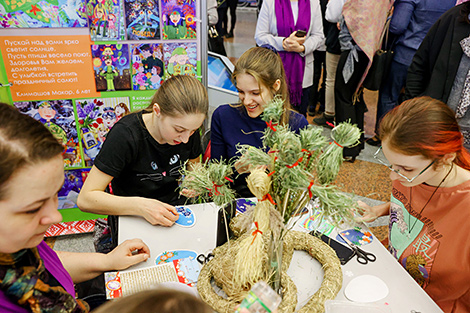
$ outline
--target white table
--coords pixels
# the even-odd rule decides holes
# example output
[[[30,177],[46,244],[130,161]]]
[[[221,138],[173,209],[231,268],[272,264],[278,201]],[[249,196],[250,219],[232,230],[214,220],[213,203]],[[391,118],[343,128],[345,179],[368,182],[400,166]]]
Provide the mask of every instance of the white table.
[[[196,216],[196,222],[193,227],[187,228],[176,225],[171,227],[153,226],[140,217],[124,216],[119,217],[119,243],[132,238],[140,238],[150,247],[151,255],[147,262],[136,265],[134,269],[155,265],[155,259],[160,253],[170,250],[192,250],[198,254],[203,253],[207,255],[216,245],[216,236],[217,214],[219,208],[212,203],[187,206],[192,209]],[[348,301],[344,294],[344,289],[353,278],[365,274],[377,276],[384,281],[390,290],[388,296],[379,302],[380,304],[387,303],[392,313],[407,313],[411,312],[432,313],[443,312],[374,236],[373,242],[363,247],[365,251],[374,253],[378,259],[374,262],[370,262],[366,265],[359,264],[354,256],[346,265],[342,266],[343,274],[343,287],[335,299]],[[319,288],[323,278],[323,274],[320,263],[302,251],[295,251],[288,273],[295,283],[298,289],[298,308],[304,305],[308,300]],[[306,229],[296,225],[292,230],[306,231]],[[329,235],[333,238],[336,236],[336,232]]]

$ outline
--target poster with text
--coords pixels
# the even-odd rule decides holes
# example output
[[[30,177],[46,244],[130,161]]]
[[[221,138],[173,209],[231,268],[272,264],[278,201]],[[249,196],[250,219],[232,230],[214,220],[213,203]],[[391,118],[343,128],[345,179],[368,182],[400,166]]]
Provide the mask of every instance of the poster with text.
[[[196,23],[195,19],[196,15],[196,1],[192,0],[164,0],[162,3],[162,9],[163,39],[196,39]]]
[[[158,89],[163,81],[165,74],[163,58],[163,44],[140,44],[138,45],[132,45],[132,76],[133,90],[137,90]]]
[[[160,21],[158,7],[158,1],[154,0],[125,0],[126,23],[127,39],[132,40],[160,39]]]
[[[59,142],[63,145],[64,149],[63,155],[65,168],[83,167],[80,150],[72,100],[52,100],[50,101],[14,102],[16,108],[17,107],[19,111],[32,117],[45,125]]]
[[[68,99],[84,97],[95,97],[100,95],[96,91],[93,75],[93,68],[90,50],[90,37],[85,35],[71,37],[67,36],[23,36],[19,37],[7,36],[0,37],[0,48],[2,53],[4,68],[8,81],[12,84],[10,88],[11,96],[13,101],[20,101],[62,99]]]
[[[0,0],[0,28],[33,28],[66,27],[86,27],[87,25],[85,0],[40,0]]]
[[[165,63],[167,76],[185,75],[196,76],[197,74],[197,43],[164,43],[163,48],[164,56],[163,56]]]

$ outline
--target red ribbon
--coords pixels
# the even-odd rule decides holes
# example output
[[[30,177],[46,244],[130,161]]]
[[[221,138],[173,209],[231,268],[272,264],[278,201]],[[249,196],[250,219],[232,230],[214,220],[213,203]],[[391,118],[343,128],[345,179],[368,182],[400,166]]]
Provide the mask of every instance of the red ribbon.
[[[227,176],[223,177],[230,182],[232,182],[233,184],[234,181],[228,177]]]
[[[273,205],[277,205],[276,204],[273,199],[271,195],[268,193],[259,201],[262,201],[269,200]]]
[[[268,122],[270,123],[266,122],[265,122],[267,126],[268,127],[272,130],[275,131],[277,130],[273,127],[278,125],[278,123],[272,123],[272,119],[271,121]]]
[[[292,168],[299,165],[300,161],[301,163],[303,159],[303,156],[301,156],[294,164],[290,165],[286,165],[286,167],[291,168]]]
[[[267,176],[269,177],[272,176],[275,172],[276,171],[274,171],[270,172]]]
[[[341,148],[342,148],[344,147],[340,145],[335,141],[331,142],[330,143],[330,144],[334,143]]]
[[[336,126],[332,123],[327,121],[326,124],[333,128]]]
[[[256,237],[258,233],[261,234],[262,234],[262,231],[259,230],[259,226],[257,221],[254,222],[254,223],[256,227],[256,228],[255,232],[254,230],[252,234],[254,237],[252,242],[251,245],[253,244]]]
[[[312,180],[309,185],[308,187],[309,197],[312,198],[313,196],[313,194],[311,190],[312,185],[313,187],[314,181]]]

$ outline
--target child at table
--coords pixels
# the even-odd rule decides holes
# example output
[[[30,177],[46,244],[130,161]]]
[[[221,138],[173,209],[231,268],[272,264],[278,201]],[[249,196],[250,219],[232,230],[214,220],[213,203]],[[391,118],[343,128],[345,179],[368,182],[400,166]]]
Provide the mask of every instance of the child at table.
[[[200,142],[199,128],[207,115],[208,107],[208,97],[204,86],[195,78],[188,76],[175,76],[164,82],[152,99],[150,104],[145,110],[126,115],[115,124],[109,133],[82,188],[77,201],[78,207],[83,211],[111,215],[108,219],[114,245],[117,239],[117,219],[114,215],[136,215],[144,217],[152,225],[171,226],[179,218],[174,205],[184,203],[185,199],[179,197],[177,189],[181,168],[187,160],[189,164],[199,162],[202,150]],[[111,181],[112,194],[105,191]]]
[[[385,116],[380,124],[381,148],[386,159],[382,159],[378,151],[375,157],[390,168],[390,177],[393,182],[391,202],[372,207],[362,204],[364,211],[363,220],[369,222],[380,216],[390,214],[389,227],[389,250],[409,273],[441,308],[445,312],[470,312],[470,240],[467,232],[470,228],[470,155],[463,146],[463,138],[453,111],[443,102],[427,97],[410,99],[394,109]]]
[[[149,248],[139,239],[127,240],[108,254],[87,253],[54,252],[43,240],[45,232],[52,224],[60,222],[62,217],[57,208],[58,204],[57,194],[64,181],[62,146],[47,129],[44,125],[30,117],[20,113],[13,107],[0,102],[0,281],[0,312],[88,312],[88,304],[75,298],[74,284],[91,279],[105,271],[121,270],[148,259],[150,255]]]
[[[193,295],[186,292],[168,289],[159,289],[153,290],[144,291],[125,297],[114,300],[102,306],[93,312],[96,313],[109,313],[107,312],[120,313],[148,312],[169,313],[190,313],[194,312],[201,313],[212,313],[213,311],[209,306]]]
[[[281,119],[281,124],[288,124],[292,130],[297,132],[308,125],[306,118],[302,115],[290,109],[288,87],[282,61],[278,54],[269,48],[261,47],[255,47],[246,51],[237,62],[232,76],[238,90],[240,103],[221,105],[214,111],[211,122],[211,159],[222,160],[228,160],[237,155],[236,144],[245,144],[257,147],[262,147],[262,140],[263,132],[267,125],[261,118],[265,105],[276,95],[280,95],[284,101],[284,113]],[[253,197],[246,184],[246,175],[239,175],[235,180],[234,187],[239,197]]]

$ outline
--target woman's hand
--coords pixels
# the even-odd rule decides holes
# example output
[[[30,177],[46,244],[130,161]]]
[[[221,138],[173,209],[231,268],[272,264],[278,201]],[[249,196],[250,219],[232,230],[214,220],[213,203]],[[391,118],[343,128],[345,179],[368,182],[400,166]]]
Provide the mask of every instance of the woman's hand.
[[[295,33],[294,31],[289,37],[286,37],[283,41],[283,48],[285,51],[292,52],[296,52],[301,53],[305,51],[305,47],[303,45],[306,39],[306,37],[299,37],[295,36],[296,31]]]
[[[122,270],[126,269],[131,266],[147,260],[150,256],[150,251],[148,246],[140,239],[132,239],[125,241],[109,253],[106,256],[109,262],[108,267],[109,269],[118,270]]]
[[[140,215],[146,219],[149,223],[153,225],[172,226],[176,220],[178,220],[179,216],[174,206],[165,203],[158,200],[145,198],[139,198]]]
[[[357,218],[358,221],[367,223],[375,221],[378,217],[382,216],[387,215],[388,212],[390,207],[390,202],[389,202],[372,207],[361,201],[358,201],[359,209],[358,211],[361,215],[361,217]]]

